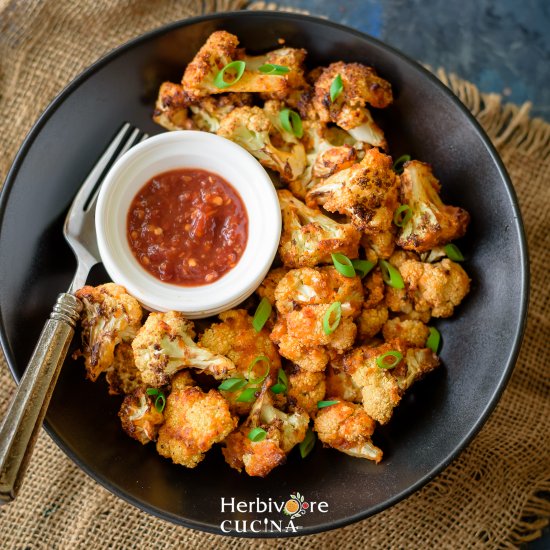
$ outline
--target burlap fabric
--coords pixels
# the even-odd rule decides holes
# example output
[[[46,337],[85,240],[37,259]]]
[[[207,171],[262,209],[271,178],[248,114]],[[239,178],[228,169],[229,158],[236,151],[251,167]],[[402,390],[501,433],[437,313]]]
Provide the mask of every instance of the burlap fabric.
[[[0,549],[23,548],[239,548],[253,544],[258,548],[364,548],[419,548],[429,546],[449,548],[512,547],[537,537],[550,516],[550,504],[540,493],[550,491],[550,415],[548,354],[550,306],[546,275],[550,260],[550,181],[550,124],[529,118],[529,106],[502,105],[498,95],[481,95],[474,86],[442,72],[438,73],[482,123],[502,154],[517,191],[524,216],[532,263],[532,294],[528,326],[519,362],[498,407],[479,435],[454,463],[426,487],[393,508],[360,523],[326,534],[287,540],[248,541],[241,539],[226,539],[173,526],[133,508],[104,490],[69,461],[43,431],[40,437],[27,477],[17,502],[0,509]],[[0,182],[4,179],[15,154],[32,123],[62,87],[98,57],[128,39],[167,22],[208,11],[242,7],[240,1],[142,0],[79,1],[63,0],[0,0]],[[0,371],[0,413],[4,411],[14,385],[3,360]]]

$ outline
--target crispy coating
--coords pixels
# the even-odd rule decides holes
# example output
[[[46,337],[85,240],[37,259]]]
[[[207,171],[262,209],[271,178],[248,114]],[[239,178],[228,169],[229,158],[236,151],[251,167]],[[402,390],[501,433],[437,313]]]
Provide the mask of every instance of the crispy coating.
[[[188,130],[194,128],[193,121],[189,119],[189,115],[188,108],[190,104],[190,100],[180,84],[176,84],[168,81],[162,83],[160,87],[153,115],[153,120],[158,124],[168,130]]]
[[[382,458],[382,451],[372,444],[371,437],[375,428],[375,422],[365,411],[361,406],[350,402],[342,401],[338,403],[319,410],[314,420],[314,428],[321,442],[328,446],[355,457],[365,458],[379,463]]]
[[[81,327],[82,347],[74,356],[84,356],[87,377],[94,382],[101,373],[106,371],[113,365],[115,348],[120,342],[131,342],[141,326],[142,310],[137,300],[128,294],[124,287],[110,282],[96,287],[86,286],[76,291],[75,295],[83,302],[83,308],[80,319]]]
[[[204,458],[206,452],[216,443],[223,441],[237,426],[237,419],[231,415],[228,404],[217,390],[211,390],[206,394],[199,387],[188,386],[172,390],[167,399],[164,413],[165,421],[158,433],[157,450],[161,456],[172,459],[174,463],[193,468]]]
[[[198,130],[216,133],[224,117],[237,107],[248,106],[252,105],[253,101],[253,96],[249,93],[232,93],[204,97],[197,102],[188,106],[191,113],[191,120],[193,124]]]
[[[118,415],[121,421],[123,430],[131,437],[143,444],[148,443],[157,439],[159,427],[163,424],[164,420],[163,414],[157,411],[154,405],[154,400],[148,396],[144,387],[139,387],[125,397]]]
[[[326,395],[327,399],[339,399],[356,403],[362,403],[362,395],[361,390],[353,381],[352,377],[337,365],[337,362],[331,361],[326,370]]]
[[[278,267],[270,270],[260,286],[256,291],[260,298],[266,298],[274,307],[275,303],[275,290],[281,279],[288,273],[289,269],[282,267]]]
[[[184,369],[179,371],[172,377],[171,382],[171,391],[174,391],[182,389],[188,386],[193,386],[197,385],[188,369]]]
[[[401,178],[401,202],[410,206],[412,214],[408,222],[404,224],[398,236],[397,243],[402,248],[419,252],[425,252],[439,245],[445,244],[464,235],[470,219],[469,215],[464,209],[445,205],[439,198],[440,184],[433,174],[430,165],[414,160],[406,163]]]
[[[372,308],[363,308],[360,315],[357,320],[358,336],[361,341],[369,340],[370,339],[380,332],[388,319],[388,308],[384,305],[379,305]]]
[[[361,162],[337,173],[314,186],[309,192],[307,198],[321,204],[328,211],[348,215],[356,228],[370,235],[385,232],[392,232],[393,214],[398,205],[398,195],[399,179],[392,169],[392,159],[374,148],[368,150]]]
[[[364,292],[365,298],[363,303],[363,307],[369,309],[379,305],[384,300],[385,290],[385,286],[380,268],[376,267],[366,276],[364,282]]]
[[[122,341],[121,343],[116,346],[113,363],[106,372],[106,378],[109,388],[109,395],[129,394],[139,387],[144,385],[139,371],[135,365],[133,351],[131,345]]]
[[[426,342],[429,335],[429,328],[423,323],[417,320],[401,319],[397,317],[396,318],[388,320],[384,325],[382,330],[383,336],[386,341],[397,339],[401,340],[408,346],[422,348],[426,345]]]
[[[198,345],[193,341],[195,335],[192,322],[188,320],[179,312],[170,311],[166,313],[151,313],[137,335],[132,344],[136,366],[140,370],[144,383],[154,387],[158,387],[169,383],[171,377],[179,370],[185,367],[189,367],[203,371],[219,379],[228,378],[235,370],[235,366],[231,360],[222,355],[218,355],[205,348]]]
[[[317,402],[323,400],[325,395],[326,389],[325,376],[323,372],[310,372],[297,368],[288,374],[289,384],[287,395],[292,408],[298,407],[304,410],[311,416],[317,411]]]
[[[279,252],[284,265],[291,268],[302,267],[312,267],[318,264],[331,262],[331,253],[341,253],[350,258],[357,258],[361,234],[350,224],[339,223],[326,216],[317,208],[310,208],[294,196],[287,190],[279,190],[278,195],[282,213],[283,223],[283,230],[280,241]]]

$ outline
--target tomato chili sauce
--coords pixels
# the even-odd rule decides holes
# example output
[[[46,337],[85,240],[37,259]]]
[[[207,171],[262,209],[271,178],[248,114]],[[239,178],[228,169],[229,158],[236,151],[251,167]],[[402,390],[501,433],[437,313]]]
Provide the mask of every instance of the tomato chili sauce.
[[[132,201],[127,218],[127,236],[132,252],[143,268],[161,281],[183,286],[197,286],[211,283],[219,279],[237,264],[246,246],[248,235],[248,216],[240,195],[227,181],[218,175],[202,169],[187,168],[168,171],[157,175],[147,182]]]

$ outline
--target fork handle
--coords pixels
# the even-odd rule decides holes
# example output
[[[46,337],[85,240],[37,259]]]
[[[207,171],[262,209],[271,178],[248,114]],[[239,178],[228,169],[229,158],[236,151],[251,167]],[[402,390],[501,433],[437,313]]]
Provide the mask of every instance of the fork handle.
[[[50,317],[46,323],[31,358],[9,407],[8,412],[0,429],[0,504],[12,501],[16,496],[28,463],[62,365],[67,353],[82,307],[81,302],[73,294],[62,293],[58,297]]]

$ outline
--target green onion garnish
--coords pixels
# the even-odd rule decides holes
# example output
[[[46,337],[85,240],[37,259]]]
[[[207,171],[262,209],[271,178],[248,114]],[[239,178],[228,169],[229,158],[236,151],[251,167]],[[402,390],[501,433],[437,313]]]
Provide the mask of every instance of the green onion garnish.
[[[396,210],[394,214],[393,221],[396,226],[400,227],[404,227],[412,217],[412,211],[409,205],[405,204],[401,204]]]
[[[279,119],[282,127],[288,132],[299,138],[303,137],[303,132],[302,121],[300,115],[296,112],[287,108],[280,111]]]
[[[436,355],[439,349],[441,338],[439,331],[434,327],[429,327],[429,335],[426,341],[426,347],[432,350]]]
[[[339,253],[332,253],[331,256],[334,266],[339,273],[346,277],[355,277],[356,273],[354,268],[353,263],[348,257],[343,254]]]
[[[156,388],[147,388],[146,393],[150,396],[156,396],[154,405],[156,410],[160,413],[162,413],[165,407],[166,403],[166,398],[163,392]]]
[[[383,279],[386,284],[394,288],[399,289],[404,289],[404,282],[400,273],[398,269],[396,268],[386,260],[379,260],[379,264],[381,269]]]
[[[449,259],[456,262],[460,262],[464,261],[464,257],[463,255],[457,246],[451,243],[445,245],[444,248],[446,254]]]
[[[271,391],[275,394],[283,393],[287,390],[289,383],[288,378],[286,374],[281,367],[278,372],[278,379],[276,384],[271,387]]]
[[[367,260],[356,259],[351,261],[357,275],[361,278],[364,278],[371,270],[376,264]]]
[[[290,67],[274,64],[266,63],[258,68],[258,71],[264,74],[269,75],[282,75],[290,72]]]
[[[248,368],[248,372],[247,376],[250,384],[261,384],[265,379],[268,375],[270,371],[271,363],[270,359],[264,355],[260,355],[255,358],[250,364]],[[259,362],[266,362],[266,369],[264,373],[260,378],[256,379],[251,379],[252,371],[253,367]]]
[[[304,439],[299,445],[299,448],[302,459],[308,456],[313,449],[316,441],[316,436],[314,432],[309,427]]]
[[[219,390],[230,391],[236,391],[242,388],[247,384],[247,380],[243,378],[231,378],[223,381],[218,387]]]
[[[381,355],[376,358],[376,362],[379,368],[384,369],[392,369],[396,367],[403,358],[403,356],[400,352],[391,350]]]
[[[343,90],[343,82],[340,74],[338,74],[333,81],[330,88],[330,96],[331,102],[334,102],[336,98],[340,95]]]
[[[327,310],[324,315],[323,320],[323,328],[326,335],[332,334],[337,328],[340,322],[341,318],[342,310],[340,302],[334,302]],[[330,322],[331,317],[334,312],[335,317],[334,321]]]
[[[402,174],[404,170],[404,164],[409,161],[411,160],[411,156],[407,154],[405,154],[401,156],[393,163],[393,170],[398,174]]]
[[[250,387],[243,390],[236,399],[236,402],[245,402],[249,403],[255,400],[257,388],[253,387]]]
[[[249,432],[248,437],[252,442],[259,442],[263,440],[267,437],[267,432],[262,428],[257,427],[253,429]]]
[[[337,400],[331,400],[327,401],[321,401],[317,402],[317,408],[319,409],[328,407],[332,405],[338,404],[340,402]]]
[[[263,327],[268,319],[270,315],[272,310],[272,306],[270,302],[264,297],[260,302],[257,308],[253,318],[252,323],[253,327],[256,332],[260,332]]]
[[[240,80],[244,72],[247,64],[243,61],[234,61],[229,63],[222,68],[218,73],[214,79],[214,85],[218,88],[223,89],[231,86]],[[226,71],[230,71],[235,73],[233,78],[229,83],[224,78]]]

